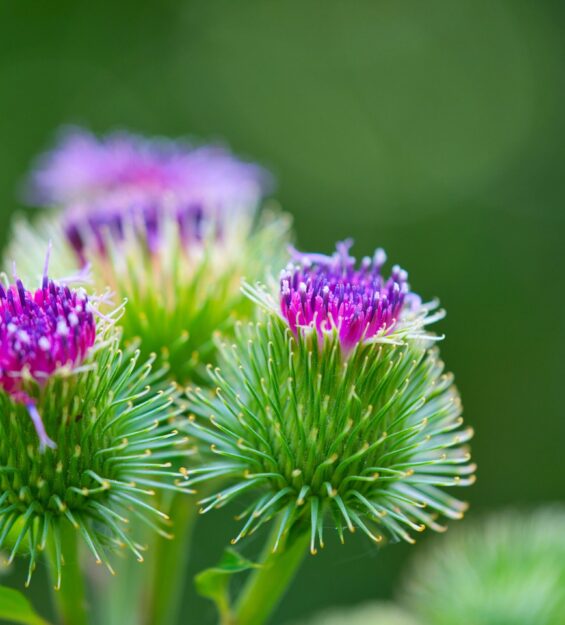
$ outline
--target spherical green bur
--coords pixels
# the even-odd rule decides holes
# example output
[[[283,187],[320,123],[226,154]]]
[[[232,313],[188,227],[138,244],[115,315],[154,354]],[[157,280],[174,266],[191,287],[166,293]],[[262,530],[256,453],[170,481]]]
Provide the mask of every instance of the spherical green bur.
[[[59,573],[64,554],[60,553],[61,524],[71,523],[99,562],[103,561],[111,569],[109,554],[126,546],[139,560],[143,559],[140,547],[128,530],[128,519],[134,516],[165,535],[161,522],[167,517],[153,506],[154,492],[165,489],[184,490],[182,474],[171,470],[165,457],[186,454],[186,438],[171,430],[169,421],[175,418],[178,409],[173,406],[175,391],[171,388],[153,390],[148,384],[153,376],[151,362],[138,366],[139,352],[122,353],[119,348],[119,337],[114,333],[101,343],[78,371],[63,371],[53,376],[42,386],[30,386],[29,393],[33,395],[47,431],[58,447],[39,453],[37,434],[24,405],[16,403],[5,393],[0,393],[0,547],[12,536],[10,561],[19,550],[30,555],[28,582],[35,567],[38,553],[51,544],[56,550]]]
[[[212,395],[198,389],[188,392],[194,414],[190,428],[209,460],[190,473],[193,484],[220,477],[230,482],[228,486],[202,501],[202,512],[221,507],[244,494],[255,501],[240,516],[247,519],[235,543],[275,515],[280,515],[280,537],[296,522],[310,525],[312,554],[323,544],[324,520],[330,515],[343,542],[344,529],[364,531],[375,543],[386,537],[414,542],[411,534],[429,527],[442,531],[438,516],[460,519],[467,506],[445,492],[444,488],[471,484],[475,478],[466,442],[472,435],[470,428],[462,429],[461,404],[450,374],[444,374],[438,351],[424,341],[411,341],[405,345],[360,344],[345,358],[336,334],[326,336],[323,346],[319,346],[315,333],[305,332],[294,335],[276,314],[265,313],[265,320],[256,324],[238,324],[234,343],[221,345],[220,369],[209,370],[217,391]]]

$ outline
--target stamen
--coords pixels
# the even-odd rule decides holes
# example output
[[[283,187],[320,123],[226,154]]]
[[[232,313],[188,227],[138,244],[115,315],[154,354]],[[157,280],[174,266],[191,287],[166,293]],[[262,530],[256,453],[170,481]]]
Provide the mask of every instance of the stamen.
[[[43,453],[46,447],[54,449],[58,446],[56,444],[47,434],[42,419],[35,405],[29,402],[26,406],[29,413],[37,433],[40,441],[40,452]]]
[[[388,335],[394,331],[402,314],[409,292],[407,273],[397,266],[393,267],[390,278],[386,281],[380,273],[386,256],[383,250],[377,250],[373,258],[364,257],[358,270],[355,266],[355,258],[350,255],[351,239],[337,244],[336,252],[331,256],[316,254],[302,254],[291,248],[296,264],[291,263],[281,276],[280,287],[280,303],[282,314],[287,320],[292,331],[296,333],[299,327],[314,327],[321,340],[324,334],[336,328],[343,348],[349,351],[358,343],[379,335]]]

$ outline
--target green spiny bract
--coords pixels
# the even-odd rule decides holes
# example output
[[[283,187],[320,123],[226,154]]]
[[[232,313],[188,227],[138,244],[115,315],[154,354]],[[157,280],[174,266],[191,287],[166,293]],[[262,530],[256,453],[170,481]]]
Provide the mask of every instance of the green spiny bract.
[[[294,333],[276,311],[267,309],[258,323],[237,324],[234,344],[221,343],[220,369],[209,369],[216,388],[215,396],[197,389],[188,391],[194,414],[189,429],[200,442],[204,455],[209,447],[208,459],[190,473],[190,483],[196,484],[220,477],[230,484],[201,502],[202,512],[221,507],[244,494],[255,499],[242,515],[246,520],[234,543],[276,515],[280,516],[279,541],[297,523],[309,525],[312,553],[323,544],[325,522],[331,517],[342,541],[345,529],[362,531],[377,543],[385,536],[413,542],[412,534],[428,527],[441,532],[438,516],[459,520],[467,506],[442,490],[446,487],[472,484],[474,470],[466,443],[472,435],[471,429],[462,429],[461,403],[450,374],[446,374],[437,349],[426,339],[414,339],[400,344],[360,342],[345,352],[337,328],[326,330],[321,341],[314,328],[302,328]]]
[[[111,553],[126,548],[142,561],[141,548],[128,531],[128,518],[138,518],[164,535],[163,522],[167,516],[154,507],[155,493],[164,489],[183,491],[183,475],[172,470],[165,458],[187,455],[186,439],[170,429],[170,421],[175,419],[177,410],[174,406],[176,390],[162,385],[163,371],[152,371],[152,359],[142,365],[138,364],[139,352],[132,348],[122,352],[119,346],[120,334],[113,325],[100,322],[96,344],[78,369],[62,368],[40,385],[28,379],[25,389],[33,401],[56,448],[39,452],[37,434],[25,405],[0,390],[0,544],[11,549],[10,561],[18,553],[29,554],[28,584],[40,553],[46,547],[54,551],[58,582],[65,553],[61,553],[61,531],[69,524],[74,527],[98,562],[104,562],[111,571]],[[150,388],[155,383],[162,387],[159,391]]]
[[[565,622],[565,512],[561,507],[541,509],[527,514],[514,511],[499,513],[461,528],[437,544],[431,545],[416,557],[416,561],[410,570],[403,596],[404,602],[425,624],[442,625],[546,625],[559,625]]]
[[[175,220],[164,217],[157,252],[148,253],[145,242],[133,233],[126,233],[126,239],[120,244],[108,243],[108,255],[92,258],[93,270],[98,277],[104,279],[119,296],[128,300],[129,305],[120,322],[126,339],[140,338],[144,353],[156,352],[169,364],[172,377],[180,383],[197,380],[204,383],[208,380],[204,365],[215,360],[215,344],[212,337],[217,330],[230,328],[232,315],[250,316],[251,304],[241,293],[241,277],[260,277],[266,265],[278,265],[286,255],[285,247],[289,234],[289,219],[283,215],[266,214],[256,227],[242,215],[221,225],[228,231],[220,236],[214,226],[201,242],[185,246]]]

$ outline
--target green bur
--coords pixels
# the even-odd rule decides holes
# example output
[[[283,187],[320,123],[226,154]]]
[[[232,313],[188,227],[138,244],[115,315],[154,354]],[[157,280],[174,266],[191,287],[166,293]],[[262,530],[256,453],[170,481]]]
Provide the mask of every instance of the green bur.
[[[197,439],[205,459],[200,467],[190,471],[189,482],[193,487],[220,478],[227,482],[224,488],[201,501],[203,513],[240,498],[246,502],[241,529],[231,542],[236,543],[276,516],[264,567],[253,573],[233,613],[236,625],[261,625],[278,601],[292,575],[276,562],[299,541],[314,554],[324,545],[327,524],[334,526],[342,542],[347,530],[364,532],[375,543],[391,540],[414,542],[413,534],[428,528],[444,531],[440,518],[461,519],[467,505],[446,492],[445,488],[465,486],[475,481],[467,443],[473,430],[462,427],[461,403],[450,374],[446,374],[438,352],[427,339],[412,340],[400,345],[361,343],[344,355],[336,330],[326,333],[322,343],[309,327],[293,334],[275,310],[265,310],[257,323],[237,324],[235,340],[220,344],[220,367],[209,371],[216,390],[213,394],[195,388],[188,393],[193,415],[188,432]],[[275,584],[278,574],[284,575],[285,583]],[[294,570],[302,559],[294,557]],[[270,606],[262,613],[262,604]]]
[[[152,360],[139,366],[139,352],[132,348],[122,352],[120,348],[120,333],[111,325],[99,331],[97,342],[81,366],[74,370],[61,369],[41,386],[30,380],[25,390],[33,399],[47,431],[58,447],[39,453],[37,434],[24,405],[14,402],[4,391],[0,393],[0,546],[10,547],[10,561],[19,553],[29,556],[28,585],[41,553],[46,551],[58,597],[63,623],[84,623],[84,586],[77,548],[79,537],[98,563],[103,563],[113,572],[113,556],[127,551],[142,562],[142,547],[129,527],[134,519],[158,533],[167,534],[162,525],[168,517],[156,507],[157,493],[166,490],[187,492],[182,474],[172,469],[169,457],[185,453],[186,439],[170,427],[179,410],[173,404],[176,390],[161,383],[165,370],[152,371]]]

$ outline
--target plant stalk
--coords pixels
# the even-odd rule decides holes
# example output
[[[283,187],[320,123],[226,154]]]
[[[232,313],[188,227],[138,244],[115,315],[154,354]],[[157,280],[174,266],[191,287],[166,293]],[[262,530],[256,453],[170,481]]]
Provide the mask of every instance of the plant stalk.
[[[80,564],[80,556],[78,546],[78,532],[68,521],[62,520],[60,524],[60,534],[61,540],[60,549],[63,560],[60,588],[57,588],[58,581],[56,548],[54,544],[49,544],[46,553],[50,574],[54,589],[52,593],[61,625],[88,625],[88,617],[86,599],[86,588],[85,577]]]
[[[186,583],[186,572],[189,556],[191,537],[198,509],[193,499],[182,493],[175,493],[167,512],[174,524],[173,539],[167,539],[160,536],[156,537],[152,546],[153,551],[150,562],[150,586],[148,590],[150,598],[145,621],[147,625],[175,625],[179,620],[179,616]]]
[[[306,554],[310,537],[309,533],[301,530],[296,533],[291,533],[283,543],[279,545],[275,553],[273,549],[278,532],[278,526],[275,522],[273,530],[266,544],[261,562],[261,566],[252,573],[243,590],[237,602],[232,623],[227,619],[223,625],[265,625],[278,605],[298,570]]]

